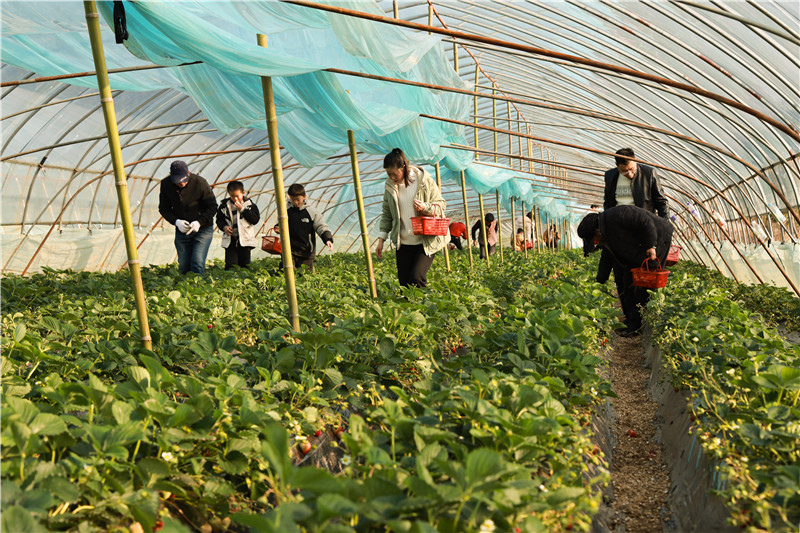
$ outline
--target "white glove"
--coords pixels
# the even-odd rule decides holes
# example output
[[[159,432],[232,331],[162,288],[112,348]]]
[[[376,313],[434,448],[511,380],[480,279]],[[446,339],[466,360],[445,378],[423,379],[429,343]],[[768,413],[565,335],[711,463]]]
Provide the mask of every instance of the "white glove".
[[[196,220],[189,223],[190,228],[187,232],[187,234],[189,234],[193,232],[199,232],[200,226],[200,222]]]
[[[176,228],[182,233],[186,234],[190,229],[190,224],[186,221],[181,219],[177,219],[175,223]]]

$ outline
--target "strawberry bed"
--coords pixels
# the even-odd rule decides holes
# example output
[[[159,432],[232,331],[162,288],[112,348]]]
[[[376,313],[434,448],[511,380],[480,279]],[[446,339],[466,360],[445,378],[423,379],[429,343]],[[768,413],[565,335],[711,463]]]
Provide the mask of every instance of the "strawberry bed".
[[[369,299],[359,256],[338,255],[319,259],[315,273],[297,279],[303,326],[298,334],[289,329],[282,276],[275,273],[275,259],[254,263],[252,271],[226,272],[216,265],[203,277],[179,276],[173,267],[147,268],[143,273],[154,346],[151,352],[139,347],[127,275],[48,271],[28,278],[6,277],[2,285],[2,530],[149,531],[457,531],[494,528],[498,531],[587,530],[608,474],[589,476],[587,464],[602,464],[587,428],[592,408],[611,388],[597,373],[599,346],[615,319],[612,297],[601,291],[579,289],[594,274],[575,252],[536,255],[530,260],[514,255],[488,269],[481,263],[471,275],[463,257],[453,255],[454,272],[447,274],[440,260],[431,272],[429,291],[397,289],[392,258],[375,263],[381,298]],[[325,447],[328,468],[312,465]]]
[[[652,326],[654,342],[662,351],[671,381],[676,390],[684,392],[690,402],[693,437],[714,464],[714,491],[728,507],[735,525],[754,531],[795,531],[800,520],[800,352],[800,346],[786,342],[766,322],[774,320],[790,323],[798,319],[786,310],[796,308],[798,302],[781,289],[737,286],[733,291],[714,276],[697,276],[698,266],[688,265],[672,273],[669,286],[652,298],[646,314]],[[766,292],[773,293],[774,308],[765,316],[753,310]]]

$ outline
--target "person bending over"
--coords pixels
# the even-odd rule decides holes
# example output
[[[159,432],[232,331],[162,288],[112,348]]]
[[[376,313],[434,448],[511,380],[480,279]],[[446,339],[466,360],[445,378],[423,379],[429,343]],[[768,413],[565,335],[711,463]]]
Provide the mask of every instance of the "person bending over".
[[[583,248],[585,257],[600,248],[612,259],[616,279],[621,290],[619,297],[623,312],[626,318],[626,328],[620,332],[620,336],[634,336],[640,334],[642,325],[640,307],[644,307],[647,303],[649,296],[647,289],[633,286],[632,269],[640,267],[645,259],[658,260],[663,266],[671,244],[673,227],[669,220],[662,218],[635,206],[624,205],[610,208],[601,213],[591,213],[585,216],[577,228],[578,235],[583,241]]]

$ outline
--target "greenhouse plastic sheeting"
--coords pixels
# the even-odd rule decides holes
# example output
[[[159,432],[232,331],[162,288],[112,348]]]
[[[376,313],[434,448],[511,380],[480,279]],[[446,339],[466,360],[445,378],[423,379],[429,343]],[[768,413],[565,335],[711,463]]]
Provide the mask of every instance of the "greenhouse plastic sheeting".
[[[469,153],[442,148],[443,144],[466,144],[462,126],[419,118],[421,113],[466,121],[470,99],[463,95],[322,72],[323,68],[331,67],[454,87],[467,87],[445,58],[439,37],[416,34],[396,27],[274,2],[215,2],[213,12],[205,2],[167,2],[143,0],[125,3],[129,39],[124,42],[129,54],[119,45],[105,44],[108,68],[152,64],[172,66],[199,61],[203,64],[111,76],[112,87],[130,90],[149,90],[173,86],[189,93],[218,131],[225,133],[241,128],[266,128],[260,76],[272,76],[281,143],[299,163],[310,168],[346,147],[347,130],[353,130],[358,147],[366,153],[383,154],[400,145],[412,161],[440,163],[454,171],[466,170],[468,184],[480,193],[498,190],[503,196],[524,198],[529,206],[541,206],[552,218],[566,217],[565,203],[536,194],[528,184],[514,184],[515,178],[503,169],[475,168]],[[2,33],[2,60],[47,75],[93,69],[90,50],[86,46],[86,33],[81,2],[37,3],[2,3],[3,18],[15,21],[15,31]],[[335,5],[383,15],[374,1],[337,1]],[[97,3],[107,23],[113,23],[113,2]],[[268,49],[256,45],[256,33],[268,34]],[[68,83],[95,85],[91,76]],[[541,184],[552,195],[553,185]]]
[[[681,259],[693,259],[693,253],[712,269],[716,266],[720,272],[743,283],[752,284],[759,283],[758,279],[743,260],[732,244],[728,242],[716,243],[705,241],[690,240],[678,243],[684,248],[681,253]],[[780,272],[761,245],[737,244],[738,249],[766,283],[771,283],[780,287],[790,288],[789,283]],[[772,243],[768,246],[770,251],[776,258],[787,273],[795,285],[800,285],[800,245],[789,243]]]

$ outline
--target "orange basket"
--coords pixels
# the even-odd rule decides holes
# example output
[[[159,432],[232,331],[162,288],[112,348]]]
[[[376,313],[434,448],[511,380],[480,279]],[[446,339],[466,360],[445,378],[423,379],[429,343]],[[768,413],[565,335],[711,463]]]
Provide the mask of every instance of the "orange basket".
[[[677,263],[679,260],[682,247],[678,245],[671,245],[670,249],[665,261],[665,266],[671,266]]]
[[[415,235],[441,235],[445,236],[449,234],[449,218],[444,218],[442,212],[442,217],[419,216],[411,218],[412,226],[412,230]],[[436,203],[433,207],[439,207]]]
[[[662,288],[666,286],[669,271],[662,269],[659,261],[659,268],[651,270],[648,267],[646,258],[640,268],[631,269],[633,277],[633,285],[638,287],[651,288],[653,289]]]
[[[262,238],[262,250],[263,250],[271,254],[278,255],[282,254],[282,250],[280,238],[278,235],[263,235]],[[274,229],[271,229],[267,231],[274,231]]]
[[[411,217],[413,234],[418,235],[448,235],[449,231],[449,218],[428,217]]]

